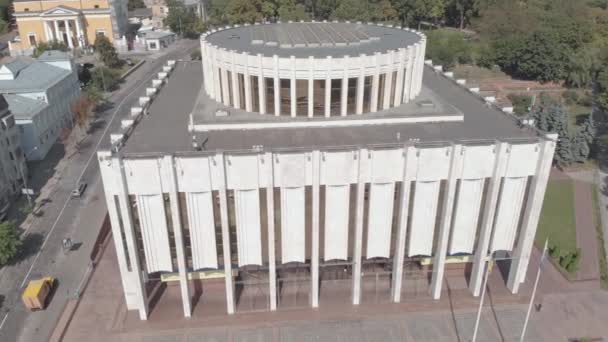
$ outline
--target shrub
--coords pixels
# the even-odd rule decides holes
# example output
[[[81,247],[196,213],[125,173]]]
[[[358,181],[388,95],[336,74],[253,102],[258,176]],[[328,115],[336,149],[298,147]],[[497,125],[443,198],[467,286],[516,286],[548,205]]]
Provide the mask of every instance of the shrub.
[[[578,93],[576,91],[572,90],[566,90],[562,95],[563,99],[564,99],[566,104],[568,105],[572,105],[578,102],[580,98]]]
[[[508,99],[512,102],[514,109],[514,113],[519,116],[522,116],[529,113],[532,102],[532,97],[528,95],[516,94],[509,94]]]

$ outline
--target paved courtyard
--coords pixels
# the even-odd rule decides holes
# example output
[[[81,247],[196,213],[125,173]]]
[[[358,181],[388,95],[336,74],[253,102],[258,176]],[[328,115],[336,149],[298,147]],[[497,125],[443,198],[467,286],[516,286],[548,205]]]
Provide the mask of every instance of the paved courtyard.
[[[222,297],[217,304],[207,304],[218,308],[214,315],[196,316],[190,319],[182,318],[180,302],[163,298],[152,312],[149,321],[139,321],[136,313],[126,311],[120,285],[114,246],[109,243],[66,332],[64,341],[105,342],[109,341],[158,342],[283,342],[342,341],[346,342],[381,341],[471,341],[476,312],[475,299],[468,300],[464,295],[450,296],[443,293],[441,301],[418,300],[401,304],[372,304],[359,306],[325,306],[318,310],[302,309],[246,313],[228,316],[221,312],[226,307]],[[542,302],[542,311],[533,313],[526,341],[568,342],[580,337],[603,338],[608,341],[608,292],[592,287],[567,287],[555,278],[557,271],[548,266],[541,279],[539,302]],[[491,286],[486,298],[477,341],[518,341],[527,306],[520,300],[505,301],[501,292]],[[538,256],[537,250],[533,257],[527,283],[531,283],[536,271]],[[178,286],[169,286],[163,297],[175,297]],[[496,268],[493,277],[500,273]]]

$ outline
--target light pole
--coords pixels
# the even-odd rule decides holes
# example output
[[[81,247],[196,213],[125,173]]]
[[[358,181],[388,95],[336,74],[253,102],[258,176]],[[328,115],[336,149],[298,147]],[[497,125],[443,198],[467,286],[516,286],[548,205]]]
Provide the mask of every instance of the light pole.
[[[21,175],[21,176],[23,180],[23,184],[24,186],[23,191],[26,195],[28,202],[28,204],[31,208],[32,204],[31,195],[27,183],[27,178],[24,173],[23,170],[23,166],[21,163],[19,168]],[[34,152],[39,148],[36,146],[26,154],[24,156],[24,162],[27,162],[27,158]]]

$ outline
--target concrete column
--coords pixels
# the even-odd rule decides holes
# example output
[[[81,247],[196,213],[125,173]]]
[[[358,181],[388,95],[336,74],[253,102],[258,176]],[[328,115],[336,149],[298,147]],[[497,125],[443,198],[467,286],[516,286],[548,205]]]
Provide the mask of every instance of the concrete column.
[[[469,284],[469,288],[473,296],[479,296],[485,271],[486,263],[488,259],[488,249],[492,232],[492,228],[494,224],[494,218],[503,175],[504,175],[508,157],[507,151],[508,143],[497,142],[494,149],[496,157],[494,164],[494,168],[492,177],[489,182],[486,194],[486,199],[483,206],[484,210],[477,244],[474,256],[473,266]]]
[[[405,50],[403,47],[398,50],[398,65],[396,85],[395,94],[394,99],[393,106],[397,107],[402,103],[403,83],[404,76],[403,71],[404,68]]]
[[[219,170],[221,180],[219,186],[220,212],[221,220],[222,242],[224,263],[225,283],[226,292],[227,312],[229,314],[235,314],[234,288],[233,281],[230,239],[229,226],[228,201],[226,191],[226,184],[227,180],[224,155],[220,153],[215,156],[215,157]]]
[[[424,62],[426,46],[426,38],[423,38],[422,42],[422,46],[419,53],[418,59],[419,69],[419,73],[418,80],[416,84],[417,89],[416,94],[417,95],[420,93],[421,89],[423,76],[424,68]]]
[[[411,90],[411,86],[413,70],[414,48],[411,46],[409,46],[406,53],[407,57],[405,75],[405,79],[403,87],[403,97],[402,99],[403,103],[408,103],[410,99]]]
[[[379,93],[378,95],[380,69],[379,62],[379,53],[376,53],[373,58],[375,67],[374,73],[372,77],[372,86],[371,90],[370,109],[372,113],[377,111],[378,105],[378,99]]]
[[[356,205],[356,221],[354,241],[353,266],[353,288],[352,297],[353,305],[359,305],[361,298],[361,275],[362,241],[364,218],[364,204],[365,182],[362,173],[362,160],[364,156],[367,156],[367,149],[360,149],[358,152],[358,179]]]
[[[218,68],[219,66],[221,74],[222,92],[222,96],[223,104],[227,106],[230,106],[231,102],[228,82],[229,82],[227,71],[226,67],[227,67],[225,63],[218,63]],[[224,53],[221,53],[222,57],[226,57]]]
[[[399,202],[398,232],[393,261],[393,271],[391,289],[391,297],[394,303],[400,302],[401,294],[403,271],[403,266],[405,254],[406,236],[410,203],[411,182],[416,176],[417,163],[416,148],[413,146],[406,146],[404,148],[404,164],[400,197]]]
[[[454,145],[448,150],[451,155],[449,172],[444,195],[443,200],[440,226],[437,241],[433,265],[433,270],[430,289],[432,298],[436,300],[440,298],[444,274],[447,250],[451,227],[457,182],[462,173],[462,161],[463,149],[462,145]]]
[[[268,182],[266,190],[267,210],[267,222],[268,254],[269,276],[269,288],[270,310],[275,312],[277,308],[276,272],[275,241],[274,192],[274,180],[273,173],[274,175],[273,167],[274,165],[272,153],[265,153],[264,159],[266,163],[268,163],[269,170],[268,175]]]
[[[347,111],[348,89],[348,80],[349,60],[349,56],[344,56],[344,60],[343,62],[344,66],[343,79],[342,77],[341,90],[341,116],[345,116],[347,115]]]
[[[392,85],[393,73],[395,58],[395,52],[390,50],[389,55],[389,68],[386,74],[385,80],[384,91],[383,110],[387,109],[391,107],[390,99],[392,91]]]
[[[45,33],[45,37],[46,41],[51,41],[52,39],[52,38],[49,26],[47,21],[42,21]]]
[[[127,246],[123,242],[122,235],[123,225],[121,221],[128,218],[125,216],[119,215],[120,208],[115,199],[115,194],[110,191],[107,179],[104,183],[105,198],[112,231],[112,237],[114,242],[124,295],[126,304],[128,309],[138,308],[140,303],[139,298],[139,292],[137,291],[139,282],[135,287],[135,292],[131,279],[139,274],[141,274],[128,269],[128,264],[130,263],[129,256],[124,252],[127,250]],[[108,161],[100,162],[100,167],[111,168],[113,163],[118,161],[115,158],[112,162]],[[101,165],[101,163],[107,163],[109,162],[111,166]],[[109,170],[114,176],[118,176],[113,170]],[[133,295],[134,291],[136,296],[135,301]]]
[[[317,150],[312,151],[312,168],[313,172],[312,179],[312,217],[311,258],[311,306],[316,309],[319,305],[319,237],[320,203],[320,152]]]
[[[360,72],[357,80],[356,101],[356,114],[362,114],[363,110],[364,90],[365,77],[364,73],[365,71],[364,62],[365,58],[365,54],[361,54],[359,57],[360,61]]]
[[[242,55],[245,61],[244,79],[245,95],[245,109],[247,112],[251,112],[252,110],[251,81],[249,71],[249,58],[247,53],[243,53]]]
[[[308,117],[311,118],[314,116],[314,57],[310,55],[309,60],[309,66],[308,89],[308,97],[307,101],[308,109]]]
[[[276,55],[273,56],[274,66],[274,112],[275,116],[280,116],[281,106],[280,82],[279,71],[279,57]]]
[[[413,99],[416,95],[416,87],[415,85],[418,79],[418,69],[419,67],[418,58],[420,47],[420,43],[416,43],[413,48],[412,60],[411,64],[412,74],[409,86],[409,91],[408,98],[409,100]]]
[[[69,24],[69,20],[64,20],[64,22],[68,43],[68,47],[72,50],[74,46],[73,45],[72,36]]]
[[[55,31],[54,34],[54,40],[59,41],[60,41],[60,35],[58,23],[55,19],[53,22]]]
[[[213,69],[214,85],[214,99],[218,102],[222,102],[222,89],[220,81],[221,77],[220,70],[217,60],[217,49],[213,48],[212,52],[212,56],[211,67]]]
[[[545,139],[540,144],[540,151],[535,174],[528,191],[526,206],[517,245],[513,253],[511,263],[507,285],[510,291],[514,294],[518,293],[519,285],[524,282],[540,214],[551,167],[558,134],[546,134]]]
[[[233,103],[233,107],[238,108],[240,108],[240,84],[238,76],[238,74],[236,71],[236,65],[235,61],[236,51],[232,51],[230,52],[231,56],[231,75]]]
[[[176,171],[175,168],[175,162],[173,156],[165,156],[164,159],[165,165],[169,166],[171,181],[169,197],[170,195],[171,215],[174,235],[178,269],[178,273],[184,313],[184,317],[191,318],[192,307],[191,309],[190,292],[188,281],[188,274],[187,269],[183,234],[180,213],[181,213],[180,208],[178,195]]]
[[[266,114],[267,110],[266,105],[266,84],[264,76],[263,67],[263,58],[262,54],[258,54],[258,91],[260,114]]]
[[[332,57],[328,56],[326,60],[327,66],[327,70],[325,82],[325,117],[330,117],[331,115],[331,73]]]
[[[135,234],[131,212],[130,204],[128,198],[128,188],[125,175],[124,166],[120,157],[114,157],[112,163],[116,175],[119,175],[118,179],[119,183],[119,191],[118,195],[121,214],[128,252],[133,275],[134,276],[130,278],[136,282],[135,290],[135,294],[140,320],[147,320],[148,314],[148,305],[143,277],[143,272],[139,258],[139,254],[136,242]]]
[[[292,69],[291,77],[290,82],[290,105],[291,117],[296,117],[297,104],[296,81],[296,60],[295,56],[291,56],[290,58],[290,62]]]
[[[78,45],[81,49],[83,47],[84,41],[84,37],[81,26],[80,21],[80,17],[77,17],[75,21],[77,37]]]

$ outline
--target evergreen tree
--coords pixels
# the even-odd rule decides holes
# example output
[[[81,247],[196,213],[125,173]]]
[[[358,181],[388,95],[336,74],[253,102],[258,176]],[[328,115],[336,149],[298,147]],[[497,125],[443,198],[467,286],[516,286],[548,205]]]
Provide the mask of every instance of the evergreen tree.
[[[572,139],[568,131],[568,117],[562,105],[557,102],[547,95],[545,94],[541,94],[539,107],[532,115],[536,123],[536,127],[543,131],[547,132],[558,133],[558,141],[554,156],[554,161],[558,166],[563,167],[570,165],[575,160],[572,151]]]
[[[573,160],[576,162],[582,163],[586,161],[589,155],[590,151],[589,143],[586,140],[584,135],[582,131],[579,131],[571,140],[571,147]]]

